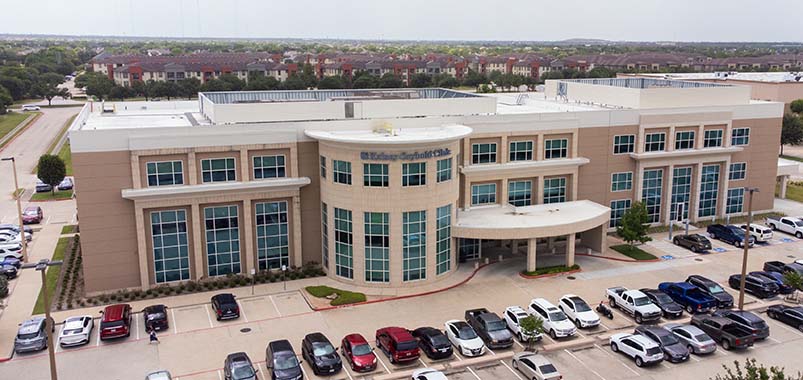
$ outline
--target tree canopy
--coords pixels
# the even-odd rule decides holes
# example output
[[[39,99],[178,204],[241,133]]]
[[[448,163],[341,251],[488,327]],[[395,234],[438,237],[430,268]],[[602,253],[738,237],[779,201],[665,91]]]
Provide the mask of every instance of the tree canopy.
[[[781,154],[783,154],[783,145],[800,145],[803,141],[803,123],[798,115],[788,114],[784,115],[782,122],[781,141]]]
[[[37,177],[43,182],[51,186],[53,193],[58,185],[66,177],[66,167],[64,161],[57,155],[45,154],[40,157],[37,168]]]
[[[632,245],[636,242],[644,243],[652,240],[652,238],[648,236],[647,237],[649,218],[645,204],[636,200],[629,209],[624,212],[621,219],[621,224],[617,227],[616,234],[629,244]]]

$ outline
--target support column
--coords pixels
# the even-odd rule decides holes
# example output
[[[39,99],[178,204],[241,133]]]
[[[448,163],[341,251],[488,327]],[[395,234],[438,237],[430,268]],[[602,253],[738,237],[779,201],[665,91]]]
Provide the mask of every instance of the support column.
[[[695,222],[698,220],[699,198],[701,187],[702,171],[703,163],[701,162],[697,164],[695,176],[693,180],[694,184],[694,190],[690,196],[689,215],[689,222]]]
[[[138,189],[142,188],[141,174],[140,170],[139,161],[139,155],[132,153],[130,157],[131,171],[132,169],[133,187],[134,189]]]
[[[534,191],[537,191],[536,195],[537,203],[535,204],[539,204],[539,205],[544,203],[544,178],[543,176],[539,176],[538,178],[537,176],[537,189]]]
[[[670,164],[668,168],[667,180],[664,187],[666,189],[665,194],[664,201],[663,199],[664,205],[661,210],[665,210],[664,220],[664,224],[668,225],[671,221],[671,213],[675,206],[672,202],[672,188],[674,176],[674,165]]]
[[[576,238],[574,233],[570,233],[572,234],[567,235],[566,250],[566,266],[569,267],[573,266],[575,263],[575,246]]]
[[[640,161],[637,161],[636,166],[636,170],[634,174],[634,189],[635,187],[634,201],[642,201],[643,177],[643,169]]]
[[[504,178],[500,180],[500,186],[499,186],[501,190],[499,195],[498,196],[498,200],[499,200],[498,204],[503,205],[507,205],[509,202],[508,195],[509,197],[508,188],[509,183],[508,179]]]
[[[730,157],[724,163],[720,163],[719,189],[717,202],[717,209],[715,213],[717,217],[725,218],[726,213],[727,209],[727,194],[729,186]]]
[[[785,175],[781,177],[781,182],[780,187],[779,196],[782,200],[786,198],[786,194],[789,178],[789,176]]]
[[[199,280],[207,275],[204,271],[205,251],[202,239],[202,230],[201,226],[204,225],[204,219],[198,203],[194,202],[191,206],[192,229],[193,243],[194,250],[191,253],[194,260],[195,280]]]
[[[193,185],[195,184],[199,184],[198,177],[196,161],[196,156],[195,152],[189,152],[187,160],[187,184]]]
[[[252,269],[256,268],[258,270],[258,264],[256,258],[254,243],[254,224],[252,207],[252,203],[251,199],[243,199],[243,223],[244,227],[243,231],[245,240],[241,246],[243,246],[245,250],[245,257],[242,274],[250,275]]]
[[[142,290],[146,290],[150,287],[148,262],[146,246],[145,226],[144,213],[142,207],[135,206],[136,231],[137,235],[137,251],[139,262],[139,266],[141,285]]]
[[[250,168],[248,155],[248,151],[245,149],[240,149],[240,172],[238,176],[238,181],[243,182],[250,181]]]
[[[514,255],[516,255],[518,252],[518,240],[515,240],[515,239],[511,241],[511,250]]]
[[[301,224],[301,203],[299,194],[292,197],[293,227],[293,247],[292,257],[290,261],[292,265],[300,268],[303,264],[302,247]]]
[[[528,239],[527,254],[527,271],[532,272],[536,270],[536,250],[537,242],[535,238]]]

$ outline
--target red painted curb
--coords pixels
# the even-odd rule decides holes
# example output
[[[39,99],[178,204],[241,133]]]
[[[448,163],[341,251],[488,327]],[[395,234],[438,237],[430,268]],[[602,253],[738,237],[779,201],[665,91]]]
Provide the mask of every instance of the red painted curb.
[[[478,271],[497,262],[492,262],[488,264],[484,264],[475,269],[470,276],[460,282],[444,288],[426,292],[386,298],[350,304],[334,306],[330,306],[319,308],[311,307],[315,311],[324,311],[350,307],[370,304],[404,299],[430,295],[446,291],[455,288],[464,284],[473,278]]]
[[[567,275],[580,272],[583,270],[581,269],[575,269],[577,270],[565,271],[567,272],[550,273],[539,275],[532,276],[523,274],[524,273],[519,272],[519,276],[526,279],[534,279],[545,278],[554,277],[562,275]]]
[[[576,256],[580,256],[597,258],[616,261],[634,263],[643,263],[658,262],[662,260],[658,258],[648,260],[644,260],[624,259],[611,257],[591,255],[587,254],[582,254],[576,253]]]

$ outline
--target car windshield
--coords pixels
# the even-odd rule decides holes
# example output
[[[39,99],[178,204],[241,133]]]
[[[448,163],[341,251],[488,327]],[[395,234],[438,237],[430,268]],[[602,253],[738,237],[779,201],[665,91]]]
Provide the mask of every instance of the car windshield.
[[[672,334],[666,334],[664,335],[658,336],[659,339],[661,344],[666,346],[671,345],[673,345],[679,343],[679,342],[676,337]]]
[[[491,322],[488,323],[488,331],[495,331],[502,330],[506,329],[506,323],[500,320],[499,321],[495,321]]]
[[[797,220],[799,221],[795,221],[795,225],[798,226],[803,226],[803,221],[801,221]]]
[[[539,369],[542,374],[547,374],[557,372],[557,369],[551,364],[546,364],[539,366]]]
[[[710,341],[712,339],[706,334],[697,334],[699,335],[694,335],[695,340],[702,342]]]
[[[101,322],[101,328],[106,329],[104,328],[109,328],[120,327],[124,325],[123,321],[115,321],[113,322]]]
[[[400,351],[404,351],[413,350],[417,348],[418,346],[417,341],[413,340],[412,341],[408,341],[400,342],[397,343],[397,350]]]
[[[649,299],[646,297],[637,297],[639,298],[634,298],[634,302],[635,306],[642,306],[647,305],[651,303]]]
[[[334,349],[331,344],[327,343],[314,343],[313,346],[313,355],[316,356],[320,356],[329,355],[333,353],[334,353]]]
[[[300,365],[295,355],[288,355],[284,356],[275,358],[274,363],[274,368],[278,370],[286,370],[296,368]]]
[[[713,285],[708,285],[709,292],[713,293],[711,294],[717,294],[722,293],[725,291],[720,286],[716,284],[711,284]]]
[[[586,312],[591,310],[589,306],[586,302],[579,298],[572,298],[572,302],[573,301],[575,306],[576,312]]]
[[[566,315],[561,311],[553,311],[548,313],[550,322],[551,321],[562,321],[567,319]]]
[[[34,216],[38,215],[38,214],[37,210],[25,210],[24,213],[26,215]]]
[[[63,331],[63,334],[67,335],[71,334],[75,334],[79,333],[83,331],[83,329],[79,328],[75,329],[68,329]]]
[[[148,314],[148,320],[150,321],[158,319],[163,319],[165,316],[165,314],[161,312],[158,312],[154,313]]]
[[[232,373],[232,377],[234,380],[247,379],[252,379],[255,375],[253,368],[249,365],[243,365],[238,367],[233,368]]]
[[[653,348],[648,348],[646,351],[648,355],[656,355],[661,353],[661,352],[659,347],[651,347]]]
[[[472,339],[477,338],[477,335],[474,330],[469,327],[465,327],[461,329],[460,328],[458,336],[462,339]]]
[[[670,297],[664,293],[653,293],[654,296],[659,303],[671,303],[672,301],[671,297]]]
[[[352,350],[353,354],[357,356],[367,355],[371,353],[372,349],[371,348],[368,344],[360,344],[355,346]]]
[[[432,337],[432,341],[433,345],[439,346],[444,345],[448,345],[450,344],[448,340],[445,335],[439,335],[441,334],[433,336]]]

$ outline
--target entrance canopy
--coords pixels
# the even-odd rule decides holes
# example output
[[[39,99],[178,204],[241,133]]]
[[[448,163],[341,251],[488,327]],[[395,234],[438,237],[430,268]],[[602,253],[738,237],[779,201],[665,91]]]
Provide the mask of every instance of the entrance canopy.
[[[506,240],[504,239],[524,239],[550,237],[580,233],[608,223],[610,216],[610,208],[588,200],[517,207],[506,205],[481,206],[458,211],[457,221],[452,227],[452,235],[461,238]]]

